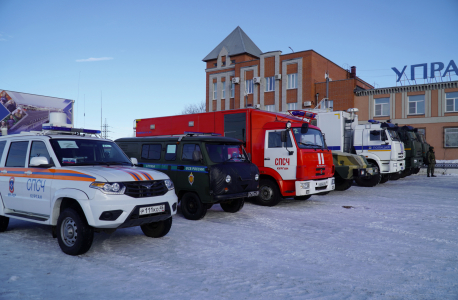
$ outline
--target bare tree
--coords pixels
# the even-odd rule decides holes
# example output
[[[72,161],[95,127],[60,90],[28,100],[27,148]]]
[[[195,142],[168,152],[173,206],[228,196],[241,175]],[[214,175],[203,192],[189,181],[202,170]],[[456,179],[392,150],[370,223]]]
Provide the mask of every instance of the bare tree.
[[[206,105],[205,101],[200,102],[202,103],[196,104],[192,104],[186,105],[184,109],[182,110],[182,114],[190,114],[206,112]]]

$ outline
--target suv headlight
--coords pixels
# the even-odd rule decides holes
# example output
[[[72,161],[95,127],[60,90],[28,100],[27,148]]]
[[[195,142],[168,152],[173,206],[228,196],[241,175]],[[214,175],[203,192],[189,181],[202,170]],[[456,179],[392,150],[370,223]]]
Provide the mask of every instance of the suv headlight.
[[[124,194],[126,188],[124,184],[115,182],[114,183],[94,182],[90,184],[91,189],[92,188],[98,189],[101,191],[106,194],[115,194],[117,195]]]
[[[169,191],[174,189],[174,185],[173,183],[170,179],[166,179],[165,181],[164,179],[164,182]]]

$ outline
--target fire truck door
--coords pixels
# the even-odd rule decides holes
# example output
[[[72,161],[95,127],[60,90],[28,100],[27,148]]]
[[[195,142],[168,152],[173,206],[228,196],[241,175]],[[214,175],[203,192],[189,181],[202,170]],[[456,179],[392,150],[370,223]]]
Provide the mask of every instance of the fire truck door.
[[[265,147],[264,166],[272,169],[279,173],[283,180],[292,180],[296,179],[297,153],[297,149],[293,139],[289,130],[287,133],[287,142],[281,142],[281,132],[285,130],[267,130],[265,137]],[[290,155],[291,151],[293,153]]]

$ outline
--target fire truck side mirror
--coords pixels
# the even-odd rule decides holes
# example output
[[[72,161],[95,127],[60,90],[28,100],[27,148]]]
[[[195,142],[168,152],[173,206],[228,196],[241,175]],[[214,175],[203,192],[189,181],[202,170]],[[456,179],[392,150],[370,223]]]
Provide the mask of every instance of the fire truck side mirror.
[[[301,134],[306,134],[308,132],[309,124],[307,123],[303,123],[301,127]]]

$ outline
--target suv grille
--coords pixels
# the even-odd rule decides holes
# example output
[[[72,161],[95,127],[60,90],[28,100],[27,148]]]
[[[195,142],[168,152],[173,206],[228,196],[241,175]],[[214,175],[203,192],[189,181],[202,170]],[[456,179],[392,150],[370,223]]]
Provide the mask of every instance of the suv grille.
[[[158,180],[156,181],[150,181],[128,182],[124,182],[126,189],[125,194],[134,198],[140,198],[147,197],[160,196],[166,194],[168,190],[163,180]]]

